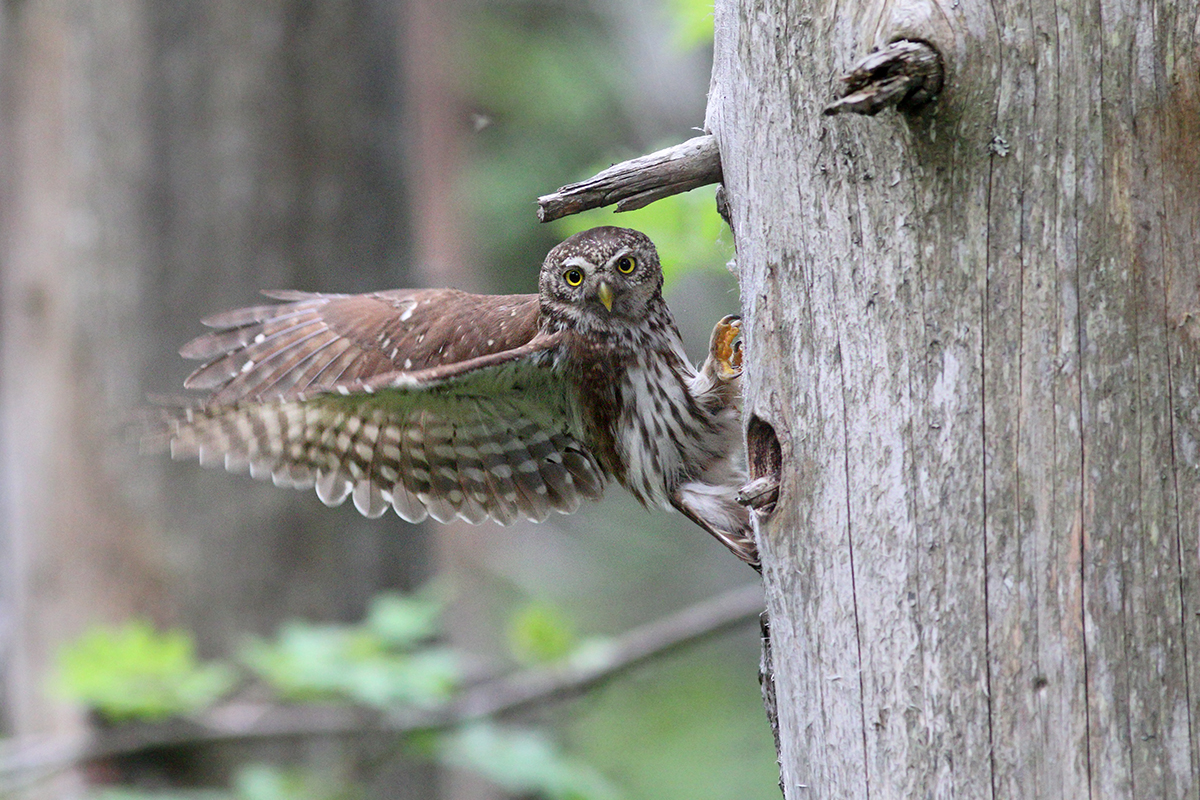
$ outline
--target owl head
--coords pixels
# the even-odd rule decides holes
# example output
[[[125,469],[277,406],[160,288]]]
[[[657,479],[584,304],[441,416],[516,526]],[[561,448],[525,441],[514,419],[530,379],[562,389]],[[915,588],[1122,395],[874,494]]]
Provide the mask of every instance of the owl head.
[[[539,284],[541,303],[545,311],[564,317],[583,329],[608,329],[625,324],[631,325],[644,321],[654,303],[661,302],[662,272],[655,246],[644,233],[630,229],[604,225],[571,236],[549,251],[541,270]]]

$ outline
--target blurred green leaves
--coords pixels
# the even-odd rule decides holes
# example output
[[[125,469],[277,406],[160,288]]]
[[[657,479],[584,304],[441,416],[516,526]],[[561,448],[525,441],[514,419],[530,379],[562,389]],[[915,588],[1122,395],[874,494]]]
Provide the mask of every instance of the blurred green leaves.
[[[507,630],[507,635],[510,651],[518,662],[524,664],[544,663],[560,660],[567,656],[577,646],[577,637],[571,624],[559,607],[545,602],[535,602],[525,606],[511,616]]]
[[[403,737],[410,755],[477,773],[513,794],[557,800],[607,800],[618,797],[769,797],[774,788],[774,763],[769,731],[758,710],[753,672],[730,674],[715,666],[730,663],[733,651],[744,652],[747,642],[710,642],[702,670],[678,654],[611,685],[565,711],[557,738],[551,726],[535,730],[476,719],[442,729],[439,722]],[[463,656],[438,643],[444,592],[429,588],[411,595],[383,594],[370,604],[361,624],[289,623],[274,638],[254,640],[242,649],[240,670],[223,662],[198,663],[191,637],[177,630],[158,634],[145,621],[90,632],[62,653],[58,670],[64,691],[112,720],[151,719],[203,710],[252,674],[263,688],[284,701],[345,702],[384,710],[454,703],[461,685],[458,664]],[[337,770],[255,765],[240,769],[227,792],[150,794],[111,791],[98,795],[103,800],[274,800],[285,797],[303,800],[353,800],[362,788]],[[554,603],[539,599],[518,606],[504,624],[513,658],[524,665],[610,658],[605,639],[580,640],[571,617]],[[711,648],[727,648],[732,652],[713,658]],[[164,700],[163,684],[180,693]],[[618,789],[600,773],[620,779]],[[721,755],[697,760],[696,753]]]
[[[568,758],[541,733],[513,728],[504,728],[487,723],[475,723],[442,738],[438,748],[441,763],[473,770],[487,777],[506,791],[520,795],[534,795],[555,800],[615,800],[618,796],[617,791],[592,769]]]
[[[356,800],[364,795],[357,786],[332,779],[330,775],[309,769],[281,768],[264,764],[254,764],[242,768],[237,772],[234,782],[235,800]]]
[[[436,591],[429,590],[413,595],[384,594],[373,600],[364,623],[355,625],[313,624],[301,622],[285,623],[275,640],[249,640],[240,651],[241,664],[282,698],[289,701],[344,700],[378,708],[399,704],[426,706],[445,699],[455,688],[459,675],[456,657],[446,648],[429,645],[438,633],[442,602]],[[58,661],[57,693],[115,721],[134,719],[156,720],[203,710],[226,695],[237,680],[237,670],[229,663],[213,662],[202,665],[196,661],[194,640],[183,630],[157,632],[146,621],[133,621],[115,629],[95,628],[61,651]]]
[[[360,624],[316,624],[294,621],[284,625],[274,639],[253,639],[240,648],[239,664],[283,702],[348,702],[375,708],[426,707],[451,701],[460,683],[459,655],[437,642],[445,592],[434,586],[407,596],[388,592],[375,598]],[[225,662],[198,663],[192,638],[180,630],[158,632],[147,622],[135,621],[116,628],[95,628],[60,652],[59,693],[114,721],[154,720],[201,711],[225,697],[239,678],[239,670]],[[408,736],[417,753],[449,766],[475,771],[507,790],[550,800],[609,800],[619,795],[598,773],[564,754],[546,734],[484,722],[471,722],[445,731],[431,730]],[[229,793],[153,793],[109,789],[96,796],[104,800],[283,800],[350,800],[361,795],[358,788],[318,771],[252,764],[239,770]],[[571,621],[554,605],[534,602],[513,613],[507,627],[514,657],[522,663],[548,662],[569,656],[577,641]]]
[[[381,641],[398,648],[410,648],[433,639],[441,632],[441,618],[444,608],[443,591],[436,585],[430,585],[411,595],[390,592],[377,595],[368,606],[365,628]]]
[[[238,768],[233,778],[231,790],[202,789],[173,791],[149,791],[128,789],[108,788],[89,795],[89,800],[358,800],[365,795],[359,786],[336,779],[330,772],[304,768],[286,767],[257,763]]]
[[[59,695],[92,708],[108,720],[119,721],[137,718],[153,720],[188,714],[212,705],[231,689],[235,681],[235,673],[228,665],[217,663],[201,665],[196,658],[194,641],[187,633],[177,630],[158,633],[148,621],[134,620],[114,629],[96,628],[62,649],[58,656],[58,676],[54,687]]]
[[[426,590],[414,595],[382,594],[371,603],[364,623],[357,625],[319,625],[297,622],[284,625],[275,641],[252,640],[242,648],[241,659],[253,673],[274,689],[283,699],[295,701],[345,699],[380,709],[401,703],[425,707],[448,697],[459,681],[457,658],[449,649],[427,645],[438,634],[442,602],[435,591]]]
[[[702,46],[712,47],[714,33],[714,0],[669,0],[668,4],[675,31],[674,39],[676,46],[685,49]]]
[[[561,238],[594,225],[611,224],[642,229],[658,244],[669,283],[685,268],[722,268],[731,255],[731,246],[720,244],[724,226],[715,211],[711,187],[651,204],[645,209],[615,216],[611,210],[588,212],[542,228],[534,224],[534,199],[572,180],[586,178],[613,162],[655,149],[641,139],[646,130],[643,107],[631,100],[630,65],[622,62],[613,48],[612,19],[602,14],[573,14],[568,25],[560,15],[540,13],[517,4],[498,10],[483,5],[471,14],[470,48],[464,47],[464,81],[481,124],[471,144],[476,154],[462,176],[463,199],[476,228],[475,241],[484,257],[506,262],[497,273],[500,291],[528,292],[535,284],[541,256]],[[664,7],[677,49],[690,49],[712,41],[713,7],[709,0],[671,0]],[[671,135],[695,135],[683,126],[671,125]],[[596,164],[598,156],[611,160]]]
[[[603,34],[603,21],[591,15],[573,15],[569,23],[559,15],[512,7],[496,8],[483,4],[471,12],[461,59],[462,80],[481,125],[470,143],[474,154],[461,173],[462,202],[472,223],[472,235],[482,255],[490,261],[500,261],[492,275],[500,291],[527,292],[536,286],[536,275],[545,252],[556,243],[551,229],[537,226],[535,198],[557,187],[582,165],[636,135],[622,100],[623,65],[616,62]]]
[[[379,708],[400,704],[427,706],[448,697],[458,680],[457,658],[444,648],[424,648],[415,652],[393,647],[368,630],[353,626],[324,625],[316,626],[304,623],[289,623],[282,628],[276,641],[253,640],[242,649],[241,657],[246,665],[285,700],[300,701],[344,699]]]

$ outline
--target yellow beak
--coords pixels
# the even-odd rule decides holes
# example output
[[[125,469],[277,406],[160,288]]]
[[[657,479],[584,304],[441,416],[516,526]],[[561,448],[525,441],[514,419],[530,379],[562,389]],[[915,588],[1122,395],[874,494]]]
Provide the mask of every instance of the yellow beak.
[[[611,314],[614,294],[607,282],[601,281],[598,287],[598,297],[600,301]]]

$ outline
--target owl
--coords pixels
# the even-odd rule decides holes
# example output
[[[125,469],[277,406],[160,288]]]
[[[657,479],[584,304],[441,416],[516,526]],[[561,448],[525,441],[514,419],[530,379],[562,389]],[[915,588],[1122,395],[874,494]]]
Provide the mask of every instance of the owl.
[[[331,507],[351,498],[359,512],[375,518],[391,507],[405,520],[542,521],[553,511],[568,513],[601,496],[609,479],[623,486],[645,505],[677,509],[754,567],[759,560],[747,510],[735,500],[744,479],[738,389],[742,356],[738,317],[726,317],[714,327],[707,359],[698,371],[689,361],[661,292],[663,277],[656,249],[648,237],[629,228],[599,227],[571,236],[549,252],[540,271],[538,295],[484,296],[447,289],[383,291],[358,295],[269,292],[280,303],[222,313],[204,321],[213,331],[184,345],[181,355],[206,362],[185,381],[186,388],[208,392],[202,402],[164,411],[156,432],[176,458],[192,457],[296,488],[312,488]]]

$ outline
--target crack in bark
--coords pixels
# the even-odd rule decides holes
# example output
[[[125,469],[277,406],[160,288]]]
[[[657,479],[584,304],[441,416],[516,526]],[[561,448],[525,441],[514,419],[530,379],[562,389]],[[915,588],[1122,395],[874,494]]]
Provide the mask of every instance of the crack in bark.
[[[845,364],[840,332],[839,331],[837,345],[841,386],[844,457],[844,468],[846,499],[846,532],[849,561],[856,647],[860,713],[863,753],[864,782],[867,800],[871,794],[868,744],[867,735],[865,687],[863,661],[862,634],[859,607],[852,526],[851,481],[849,454],[851,440],[849,428],[848,413],[849,407],[846,397]]]
[[[1163,255],[1163,279],[1162,284],[1164,351],[1165,360],[1168,439],[1174,506],[1176,562],[1180,607],[1180,642],[1182,651],[1185,706],[1189,735],[1189,759],[1194,773],[1197,768],[1195,760],[1197,750],[1195,739],[1196,724],[1193,709],[1190,662],[1188,649],[1187,622],[1188,605],[1186,587],[1182,512],[1180,507],[1179,474],[1180,470],[1176,447],[1174,364],[1171,353],[1170,303],[1166,253],[1169,248],[1165,228],[1160,228],[1160,251]],[[1159,168],[1159,187],[1165,185],[1165,177],[1162,173],[1165,155],[1161,148],[1155,161]],[[1162,117],[1158,116],[1159,130],[1158,142],[1170,141]],[[1163,97],[1160,72],[1156,69],[1154,74],[1156,94]],[[1160,194],[1160,214],[1164,220],[1169,212],[1164,194]]]
[[[991,267],[991,224],[986,229],[984,249],[985,254],[984,275],[980,312],[980,383],[981,403],[980,414],[982,498],[981,505],[983,536],[982,584],[983,590],[984,634],[988,737],[988,755],[990,767],[990,783],[992,800],[997,797],[996,784],[997,777],[993,712],[991,624],[988,567],[989,562],[988,529],[987,398],[986,344],[988,340],[988,273]],[[992,193],[994,178],[994,159],[998,156],[994,153],[989,157],[988,180],[985,204],[985,218],[990,220],[992,215]],[[998,115],[998,110],[993,115],[993,129]],[[1002,55],[998,57],[1002,69]]]

